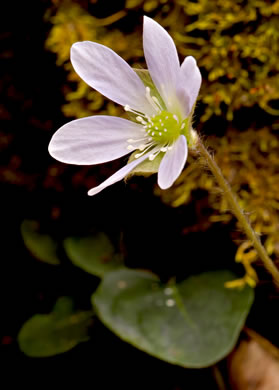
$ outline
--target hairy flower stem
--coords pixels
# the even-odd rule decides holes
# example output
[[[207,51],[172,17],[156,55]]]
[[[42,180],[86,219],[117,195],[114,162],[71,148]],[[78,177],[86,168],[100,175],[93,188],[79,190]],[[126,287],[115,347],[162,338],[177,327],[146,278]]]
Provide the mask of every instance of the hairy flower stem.
[[[219,167],[216,163],[213,158],[204,145],[200,138],[197,141],[196,146],[201,155],[205,158],[207,164],[214,176],[218,184],[223,191],[225,196],[229,203],[233,213],[242,227],[247,236],[253,245],[266,270],[272,275],[274,283],[279,288],[279,271],[267,253],[258,236],[255,231],[254,231],[248,218],[244,213],[240,206],[236,196],[233,192],[229,184],[223,175]]]

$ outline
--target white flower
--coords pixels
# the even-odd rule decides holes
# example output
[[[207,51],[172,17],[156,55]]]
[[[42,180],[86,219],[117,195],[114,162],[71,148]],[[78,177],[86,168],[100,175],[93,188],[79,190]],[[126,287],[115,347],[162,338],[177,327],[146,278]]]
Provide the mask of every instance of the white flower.
[[[201,84],[201,76],[194,57],[186,57],[181,66],[175,45],[171,37],[159,24],[148,17],[144,17],[143,42],[145,58],[152,81],[151,86],[146,86],[138,74],[126,62],[110,49],[97,43],[87,41],[75,43],[71,50],[71,61],[76,72],[85,82],[108,98],[123,106],[125,110],[133,114],[135,121],[110,116],[94,116],[75,120],[61,127],[54,135],[50,142],[49,149],[50,154],[58,160],[67,163],[81,165],[99,164],[113,160],[134,151],[133,160],[101,184],[87,192],[93,196],[111,184],[121,180],[146,159],[153,160],[159,155],[161,159],[158,171],[158,185],[163,189],[169,188],[179,176],[186,162],[188,149],[186,141],[191,142],[191,115]]]

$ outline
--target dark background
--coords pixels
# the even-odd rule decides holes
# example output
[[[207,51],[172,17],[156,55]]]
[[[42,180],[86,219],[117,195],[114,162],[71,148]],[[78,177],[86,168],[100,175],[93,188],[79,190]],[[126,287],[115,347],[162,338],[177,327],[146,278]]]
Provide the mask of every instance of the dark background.
[[[42,19],[51,2],[31,0],[27,2],[16,1],[2,2],[0,8],[1,47],[0,62],[1,75],[0,86],[1,99],[0,106],[1,125],[0,130],[0,178],[1,280],[2,356],[4,363],[4,376],[12,383],[17,376],[14,372],[20,372],[22,383],[37,384],[37,374],[43,383],[53,383],[59,378],[65,384],[78,379],[79,388],[84,388],[87,380],[89,388],[170,389],[205,388],[209,390],[217,388],[210,369],[200,370],[188,370],[159,361],[121,341],[96,320],[91,330],[91,340],[60,356],[37,359],[27,357],[19,350],[16,339],[18,332],[25,321],[35,314],[49,312],[58,297],[65,295],[73,297],[79,309],[90,309],[90,296],[100,281],[73,266],[66,258],[61,245],[60,252],[63,265],[56,267],[41,263],[32,257],[24,246],[20,231],[20,225],[25,218],[40,221],[42,231],[50,233],[61,242],[68,235],[99,231],[105,231],[118,246],[121,235],[127,266],[151,269],[165,280],[174,275],[179,279],[202,270],[229,267],[242,274],[242,268],[232,265],[236,248],[230,237],[230,226],[215,225],[205,232],[183,234],[186,227],[195,224],[197,218],[206,218],[208,211],[206,201],[203,210],[198,209],[192,204],[175,209],[162,204],[160,199],[152,194],[156,178],[134,178],[127,184],[119,183],[105,190],[101,195],[91,198],[87,196],[87,185],[80,179],[80,168],[57,163],[49,156],[47,148],[52,135],[61,125],[70,120],[62,115],[61,106],[64,102],[62,87],[66,82],[65,71],[55,65],[55,55],[45,50],[43,46],[51,26]],[[263,286],[257,304],[257,310],[253,309],[248,321],[259,331],[266,332],[265,324],[272,319],[274,299],[267,304],[265,298],[272,293],[270,289]],[[98,169],[90,168],[83,174],[87,178],[94,174],[99,182],[120,166],[122,161],[106,164]],[[103,17],[123,7],[123,2],[99,2],[91,7],[96,16]],[[55,167],[60,173],[53,178],[50,167]],[[198,192],[195,196],[206,199],[205,194]],[[224,246],[227,254],[224,259]]]

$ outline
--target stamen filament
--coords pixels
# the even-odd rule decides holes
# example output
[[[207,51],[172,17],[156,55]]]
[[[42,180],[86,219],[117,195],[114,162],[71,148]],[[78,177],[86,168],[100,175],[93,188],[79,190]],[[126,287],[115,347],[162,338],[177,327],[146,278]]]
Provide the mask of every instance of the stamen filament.
[[[143,151],[140,152],[142,153],[139,153],[135,154],[135,157],[136,159],[140,157],[152,147],[154,146],[154,142],[153,142],[151,143],[150,144],[150,145],[146,147]]]
[[[136,119],[137,121],[145,125],[148,123],[140,116],[137,116]]]
[[[149,160],[152,161],[156,158],[161,151],[161,148],[158,149],[154,151],[156,152],[152,153],[149,157]]]
[[[148,87],[146,87],[146,97],[149,102],[156,112],[161,112],[161,109],[158,107],[150,93],[150,88]]]
[[[132,112],[134,114],[138,116],[139,114],[142,118],[143,117],[149,118],[148,117],[147,115],[140,112],[131,108],[127,103],[124,107],[124,110],[128,112]]]
[[[161,112],[163,110],[162,106],[161,106],[159,101],[157,97],[156,96],[152,96],[152,98],[160,110]]]

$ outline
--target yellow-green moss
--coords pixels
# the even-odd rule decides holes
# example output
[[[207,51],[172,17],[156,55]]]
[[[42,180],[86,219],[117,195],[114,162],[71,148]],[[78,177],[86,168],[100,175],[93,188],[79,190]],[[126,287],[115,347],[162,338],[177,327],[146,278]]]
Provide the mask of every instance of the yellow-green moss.
[[[265,244],[268,253],[279,255],[279,155],[279,137],[266,128],[257,131],[253,129],[240,133],[233,129],[229,130],[225,138],[210,138],[207,143],[214,151],[214,157],[233,189],[238,195],[243,209],[247,212],[256,231],[266,237]],[[175,207],[182,205],[190,201],[193,191],[199,189],[208,191],[209,206],[214,210],[210,219],[211,223],[218,221],[228,222],[232,217],[230,208],[225,199],[216,188],[215,178],[201,168],[202,161],[190,156],[186,168],[172,188],[166,191],[156,190],[156,193],[162,197],[163,201]]]
[[[72,69],[69,59],[70,47],[75,41],[90,40],[109,46],[132,65],[139,64],[144,65],[142,46],[142,31],[141,18],[131,33],[124,33],[110,25],[132,12],[145,13],[154,18],[167,29],[175,41],[181,58],[190,54],[196,58],[203,75],[202,90],[199,98],[204,109],[201,121],[205,121],[215,114],[231,120],[235,112],[243,107],[260,107],[268,113],[274,115],[279,114],[279,110],[275,109],[274,102],[279,99],[279,0],[198,0],[194,1],[186,0],[127,0],[125,9],[105,19],[98,19],[89,14],[87,9],[72,0],[56,0],[53,7],[46,17],[53,25],[45,46],[57,55],[57,64],[65,67],[69,81],[64,89],[67,103],[62,107],[65,116],[80,117],[94,114],[123,115],[123,110],[106,99],[83,83]],[[257,131],[251,129],[241,133],[231,129],[222,139],[212,139],[210,143],[216,152],[215,156],[224,174],[240,198],[242,206],[249,214],[255,229],[265,236],[265,245],[269,254],[279,254],[279,174],[279,140],[268,128]],[[215,189],[214,179],[194,164],[194,159],[190,156],[185,170],[173,188],[168,191],[158,191],[163,200],[174,207],[188,202],[191,198],[192,190],[199,189],[209,190],[209,205],[215,210],[209,223],[216,221],[227,221],[231,219],[226,201]],[[200,220],[197,229],[205,229]]]
[[[203,83],[200,98],[205,107],[201,120],[205,121],[213,115],[225,115],[228,120],[232,119],[235,111],[242,107],[258,105],[270,114],[278,115],[279,111],[274,105],[274,100],[279,99],[279,29],[279,1],[251,0],[195,0],[174,0],[170,2],[163,0],[127,0],[125,9],[103,20],[95,18],[76,2],[68,0],[53,2],[56,4],[46,17],[53,25],[46,43],[46,47],[57,54],[57,65],[64,65],[69,74],[69,80],[77,82],[77,93],[72,94],[69,87],[65,88],[66,99],[70,102],[63,108],[65,115],[78,117],[87,115],[97,110],[99,105],[92,107],[89,102],[98,98],[82,85],[77,76],[73,73],[69,64],[69,51],[72,43],[82,40],[90,40],[99,42],[110,47],[131,63],[143,61],[141,46],[141,25],[136,25],[134,33],[126,34],[109,26],[133,10],[137,10],[141,13],[149,13],[170,32],[176,42],[180,56],[192,55],[196,58],[203,74]]]

